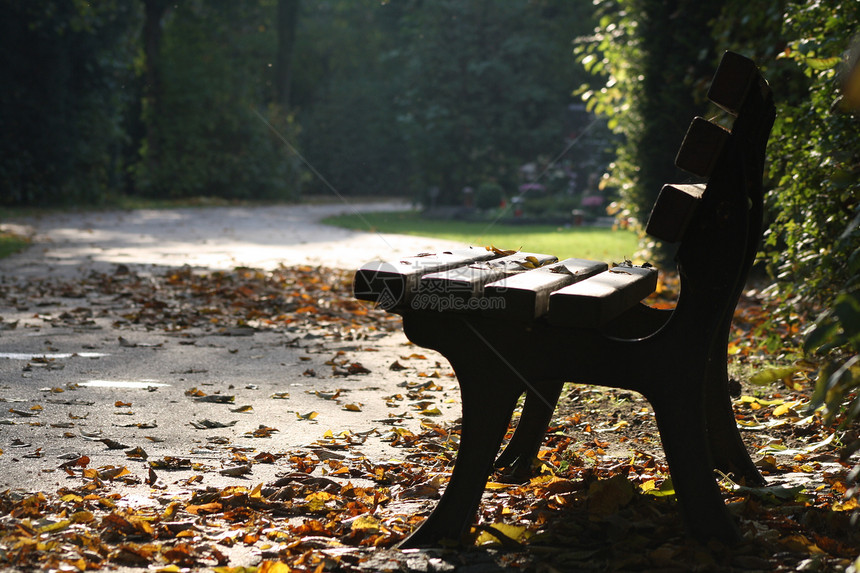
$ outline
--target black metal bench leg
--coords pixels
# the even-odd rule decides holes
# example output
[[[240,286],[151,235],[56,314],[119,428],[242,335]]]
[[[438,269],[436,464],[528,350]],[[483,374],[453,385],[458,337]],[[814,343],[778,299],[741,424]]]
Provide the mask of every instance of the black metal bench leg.
[[[741,538],[738,528],[724,504],[715,477],[706,434],[703,389],[698,384],[691,390],[683,384],[691,380],[701,380],[696,371],[687,373],[678,369],[678,375],[656,396],[647,396],[654,409],[663,445],[680,507],[688,529],[693,536],[703,541],[714,538],[730,545]]]
[[[495,468],[509,468],[510,477],[519,481],[526,481],[532,474],[532,461],[536,457],[551,419],[564,384],[560,382],[541,386],[540,391],[528,390],[521,416],[513,435],[502,454],[497,458],[495,464]]]
[[[738,480],[743,479],[747,485],[765,486],[766,482],[752,460],[742,439],[735,420],[731,397],[728,389],[727,348],[734,311],[737,305],[756,255],[762,231],[763,202],[760,184],[764,149],[772,120],[769,116],[765,116],[757,134],[759,140],[754,151],[743,157],[754,165],[744,165],[742,169],[756,173],[754,177],[748,177],[747,194],[750,200],[744,258],[718,333],[712,344],[706,372],[705,399],[708,437],[716,468]],[[762,157],[757,157],[756,153],[762,153]]]
[[[401,548],[437,546],[442,539],[449,539],[459,542],[468,531],[480,503],[487,479],[492,470],[493,462],[508,426],[517,400],[522,391],[521,384],[499,380],[480,366],[487,363],[474,359],[469,367],[455,368],[461,388],[462,400],[462,427],[460,444],[454,468],[448,485],[435,509],[420,527],[400,544]]]
[[[749,486],[761,486],[767,484],[751,458],[738,429],[728,388],[728,377],[726,365],[725,353],[715,351],[709,361],[705,385],[705,412],[707,423],[708,440],[713,457],[715,468],[737,480],[743,479]]]

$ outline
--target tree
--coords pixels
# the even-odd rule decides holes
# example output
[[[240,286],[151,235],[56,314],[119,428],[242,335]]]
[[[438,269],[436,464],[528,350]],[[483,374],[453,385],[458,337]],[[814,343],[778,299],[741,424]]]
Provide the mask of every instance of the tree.
[[[144,8],[144,21],[142,33],[144,87],[143,87],[141,112],[144,117],[147,130],[145,143],[148,155],[153,161],[157,161],[161,154],[160,134],[156,128],[157,123],[152,119],[162,114],[163,86],[161,59],[161,47],[163,32],[164,19],[170,5],[169,0],[143,0]],[[150,167],[155,168],[155,164]]]
[[[402,18],[402,50],[397,54],[405,82],[399,118],[415,162],[417,185],[422,188],[439,187],[442,202],[456,202],[462,188],[494,179],[509,189],[515,186],[518,167],[543,155],[555,156],[563,145],[563,119],[576,78],[569,63],[570,39],[588,29],[590,12],[575,3],[560,2],[472,1],[443,0],[418,4]]]
[[[276,106],[264,108],[271,95],[267,81],[276,42],[272,27],[274,5],[268,2],[238,3],[225,0],[176,4],[163,21],[163,29],[156,53],[149,55],[157,64],[151,89],[157,90],[157,99],[143,110],[149,136],[141,149],[141,158],[135,169],[137,192],[152,197],[168,198],[214,196],[232,199],[284,199],[294,196],[297,186],[295,165],[272,128],[282,136],[292,137],[293,127],[288,116]]]
[[[292,76],[292,57],[298,19],[300,0],[278,0],[276,20],[277,48],[275,67],[275,102],[284,110],[290,110],[290,96]]]
[[[132,80],[131,63],[134,53],[134,39],[140,16],[134,5],[121,2],[50,1],[35,3],[16,0],[3,0],[0,4],[3,14],[0,30],[0,138],[0,202],[11,205],[54,205],[98,202],[115,187],[123,172],[121,153],[125,137],[122,127],[123,116],[131,101],[131,95],[123,88]]]
[[[296,62],[293,78],[292,105],[302,129],[300,140],[302,152],[309,161],[339,193],[367,195],[404,195],[408,189],[413,168],[403,134],[398,124],[398,101],[402,96],[402,74],[398,67],[396,55],[401,48],[398,27],[403,6],[401,2],[381,3],[376,0],[340,0],[304,4],[295,46]],[[315,178],[307,183],[304,192],[328,194],[332,191],[320,180]]]

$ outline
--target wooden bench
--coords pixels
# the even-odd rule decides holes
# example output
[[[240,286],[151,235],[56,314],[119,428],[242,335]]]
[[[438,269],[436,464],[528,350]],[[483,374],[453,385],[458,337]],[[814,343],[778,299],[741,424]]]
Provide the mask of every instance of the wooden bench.
[[[448,485],[438,505],[422,525],[402,543],[403,547],[433,546],[443,539],[460,539],[468,532],[519,396],[526,394],[522,415],[511,441],[495,463],[526,475],[539,448],[564,382],[571,381],[633,390],[642,394],[653,408],[681,510],[690,533],[700,539],[738,540],[739,532],[721,498],[714,472],[715,468],[749,484],[764,484],[740,437],[733,414],[726,370],[726,348],[734,309],[756,253],[762,225],[762,174],[767,140],[775,115],[771,92],[752,60],[727,52],[714,77],[708,98],[735,117],[730,131],[697,117],[693,120],[676,159],[677,166],[708,181],[701,184],[665,185],[653,208],[646,230],[660,240],[679,243],[676,260],[682,288],[674,310],[653,309],[640,301],[655,289],[657,270],[627,264],[610,268],[604,263],[521,252],[511,253],[475,248],[420,255],[395,261],[368,263],[355,273],[354,295],[402,316],[405,335],[417,345],[437,350],[449,360],[457,376],[462,396],[462,433],[457,459]]]

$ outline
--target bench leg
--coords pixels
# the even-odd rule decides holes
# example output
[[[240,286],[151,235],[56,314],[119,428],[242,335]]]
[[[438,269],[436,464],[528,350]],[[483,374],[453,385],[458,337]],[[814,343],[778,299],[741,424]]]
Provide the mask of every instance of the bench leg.
[[[509,468],[510,477],[518,481],[525,481],[532,476],[532,462],[537,455],[561,392],[564,383],[542,385],[540,394],[530,389],[527,393],[521,416],[514,433],[502,454],[497,458],[495,464],[495,468]]]
[[[747,188],[750,204],[744,259],[718,334],[713,343],[707,368],[705,398],[709,442],[717,469],[727,474],[733,474],[735,480],[743,480],[750,486],[764,486],[766,482],[750,457],[737,426],[728,389],[728,380],[726,352],[734,312],[756,255],[761,236],[761,223],[763,215],[763,203],[761,185],[757,183],[750,183]],[[764,125],[759,127],[757,148],[764,152],[772,118],[765,116]],[[755,181],[760,181],[764,158],[762,154],[758,159],[758,166],[748,168],[756,173]],[[753,161],[757,154],[752,152],[746,158]]]
[[[524,481],[533,475],[531,464],[538,452],[563,387],[563,383],[548,383],[541,386],[541,395],[529,390],[524,404],[521,417],[514,434],[504,451],[497,459],[495,464],[497,468],[510,468],[510,476],[515,480]],[[634,339],[647,337],[658,331],[671,317],[672,311],[659,310],[640,304],[630,309],[602,328],[605,334],[612,337]],[[565,372],[564,380],[571,380],[582,372],[573,367],[570,372]],[[597,384],[605,381],[597,378],[591,382]]]
[[[680,507],[688,529],[693,536],[704,541],[713,537],[729,545],[740,540],[739,530],[724,503],[714,476],[712,458],[708,455],[709,447],[706,433],[703,388],[699,386],[700,391],[679,391],[684,385],[670,382],[666,387],[667,392],[662,392],[657,396],[649,396],[649,401],[652,405]],[[695,380],[692,374],[676,377],[680,381]]]
[[[503,382],[486,372],[481,372],[477,366],[480,361],[474,360],[472,368],[455,369],[460,382],[462,398],[462,425],[460,445],[450,480],[437,506],[421,526],[400,544],[401,548],[438,546],[441,540],[448,539],[459,542],[468,531],[477,510],[497,453],[511,418],[517,400],[522,391],[520,384]]]
[[[740,435],[734,415],[731,398],[728,391],[728,378],[725,359],[715,353],[709,362],[705,390],[705,413],[707,422],[708,440],[716,468],[727,475],[732,475],[735,480],[744,480],[748,486],[764,486],[766,482],[752,460]]]

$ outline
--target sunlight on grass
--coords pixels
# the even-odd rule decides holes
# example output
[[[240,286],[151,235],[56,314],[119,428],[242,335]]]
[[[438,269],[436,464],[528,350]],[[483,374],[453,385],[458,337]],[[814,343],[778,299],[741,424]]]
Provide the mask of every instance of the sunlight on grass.
[[[337,216],[324,219],[324,223],[346,228],[358,230],[432,237],[456,241],[475,246],[493,245],[503,249],[521,249],[525,251],[555,255],[561,258],[574,257],[611,262],[631,258],[638,249],[637,237],[633,232],[603,228],[577,227],[568,228],[544,225],[514,225],[498,223],[492,225],[482,222],[472,222],[422,219],[417,211],[402,212],[370,213]]]

